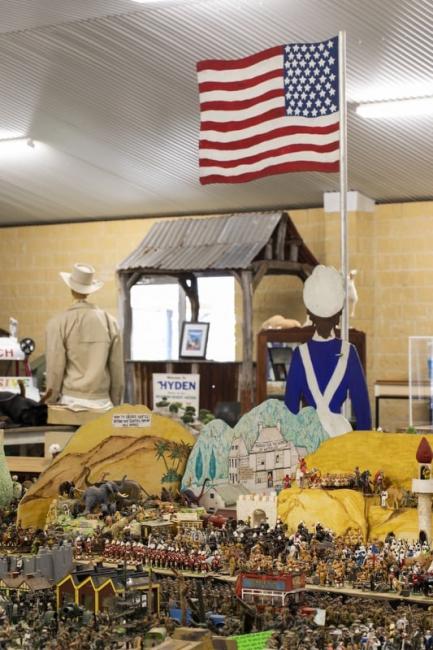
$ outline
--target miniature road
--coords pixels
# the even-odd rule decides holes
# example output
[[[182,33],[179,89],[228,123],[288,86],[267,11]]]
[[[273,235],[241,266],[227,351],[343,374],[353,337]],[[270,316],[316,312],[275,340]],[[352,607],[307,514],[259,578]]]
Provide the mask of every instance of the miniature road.
[[[378,592],[347,587],[336,587],[307,584],[304,589],[308,592],[328,593],[381,600],[396,600],[415,604],[428,605],[433,605],[433,597],[418,596],[414,595],[408,596],[403,596],[395,592]],[[176,572],[186,578],[210,578],[232,583],[236,582],[237,576],[231,576],[224,574],[210,572],[204,573],[198,573],[180,570]],[[174,571],[170,568],[156,567],[145,565],[142,570],[149,572],[175,577]],[[109,566],[117,567],[117,564],[104,562],[104,565]],[[136,568],[136,565],[132,564],[126,567],[132,570]]]
[[[395,592],[378,592],[347,587],[337,587],[314,585],[307,584],[305,588],[307,592],[332,593],[340,595],[344,595],[381,600],[396,600],[418,604],[422,604],[433,605],[433,597],[417,596],[413,595],[409,596],[402,596]]]

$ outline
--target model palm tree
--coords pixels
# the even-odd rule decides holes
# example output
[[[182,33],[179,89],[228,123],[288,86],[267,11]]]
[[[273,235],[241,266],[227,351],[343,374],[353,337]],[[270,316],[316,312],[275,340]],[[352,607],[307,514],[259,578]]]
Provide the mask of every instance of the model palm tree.
[[[156,442],[154,447],[155,449],[155,453],[157,460],[163,459],[164,464],[167,471],[168,473],[169,468],[165,457],[165,453],[169,450],[169,443],[166,441],[161,440]]]

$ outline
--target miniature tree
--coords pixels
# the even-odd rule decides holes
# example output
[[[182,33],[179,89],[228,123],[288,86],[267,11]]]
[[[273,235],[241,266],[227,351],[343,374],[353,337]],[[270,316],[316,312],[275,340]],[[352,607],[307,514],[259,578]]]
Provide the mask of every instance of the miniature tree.
[[[203,474],[203,459],[201,450],[199,449],[195,465],[195,474],[198,481],[200,481],[201,478]]]
[[[212,481],[215,479],[216,473],[216,460],[214,451],[212,448],[212,450],[209,463],[209,476]]]

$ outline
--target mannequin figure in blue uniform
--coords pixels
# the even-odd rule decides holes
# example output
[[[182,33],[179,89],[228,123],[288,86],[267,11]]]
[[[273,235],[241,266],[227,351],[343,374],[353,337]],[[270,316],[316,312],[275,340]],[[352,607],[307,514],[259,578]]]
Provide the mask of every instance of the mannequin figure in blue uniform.
[[[318,265],[304,284],[303,298],[306,308],[315,329],[312,339],[295,349],[287,377],[285,403],[291,412],[297,413],[303,404],[316,408],[323,427],[333,437],[351,430],[351,425],[341,414],[342,405],[349,396],[358,430],[371,430],[371,414],[366,381],[356,348],[351,344],[335,337],[335,329],[338,325],[345,301],[344,284],[342,276],[335,268]]]

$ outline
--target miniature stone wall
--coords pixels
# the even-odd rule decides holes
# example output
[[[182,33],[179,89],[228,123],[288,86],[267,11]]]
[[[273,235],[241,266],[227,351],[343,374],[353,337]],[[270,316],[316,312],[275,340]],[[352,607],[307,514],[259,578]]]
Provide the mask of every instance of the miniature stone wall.
[[[270,527],[274,527],[277,520],[277,495],[275,491],[269,494],[260,494],[240,495],[237,501],[237,520],[247,521],[249,518],[252,526],[256,526],[262,518],[260,512],[261,510],[263,512]]]
[[[45,547],[40,548],[37,555],[23,556],[13,554],[5,556],[0,556],[0,578],[10,572],[21,571],[23,575],[28,575],[37,573],[50,580],[56,582],[60,580],[73,570],[74,565],[73,560],[73,552],[71,544],[64,544],[61,546],[53,546],[52,549]],[[22,560],[22,569],[17,568]]]

